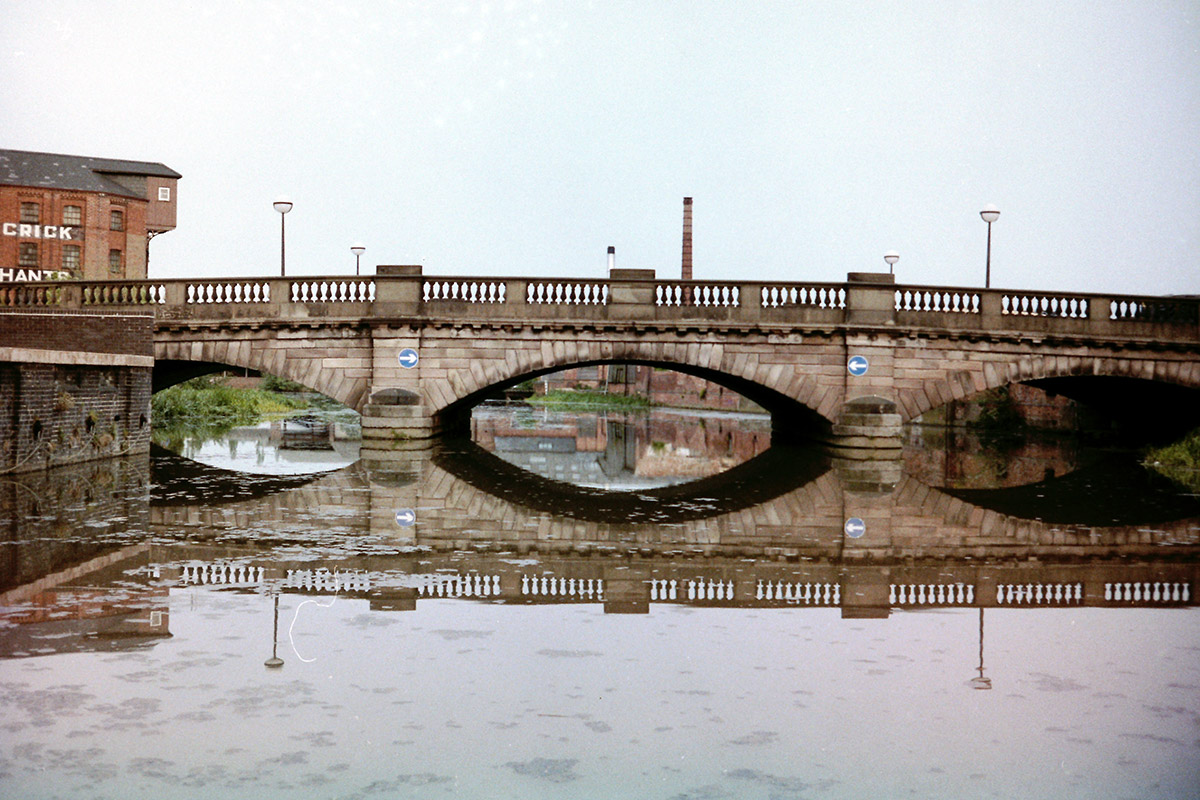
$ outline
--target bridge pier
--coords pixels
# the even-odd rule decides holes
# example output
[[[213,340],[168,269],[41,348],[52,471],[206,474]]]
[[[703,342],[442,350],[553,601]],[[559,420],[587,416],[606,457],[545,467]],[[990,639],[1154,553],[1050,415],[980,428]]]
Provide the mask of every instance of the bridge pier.
[[[432,446],[435,433],[432,414],[424,407],[420,395],[404,389],[390,388],[373,393],[363,409],[361,420],[362,441],[361,454],[363,458],[387,461],[392,454],[415,450],[426,449]]]
[[[825,442],[839,457],[851,459],[896,459],[902,447],[902,418],[893,402],[880,397],[865,397],[850,401],[843,406],[838,422],[833,425]]]

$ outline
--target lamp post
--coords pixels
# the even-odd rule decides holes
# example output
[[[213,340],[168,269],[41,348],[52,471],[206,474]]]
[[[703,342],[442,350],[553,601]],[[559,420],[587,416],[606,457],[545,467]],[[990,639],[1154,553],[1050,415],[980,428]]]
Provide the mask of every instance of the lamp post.
[[[894,266],[900,256],[895,250],[887,252],[884,256],[884,260],[889,264],[889,273],[894,275]]]
[[[280,196],[273,204],[274,209],[281,214],[281,277],[285,276],[285,215],[293,208],[293,203],[285,196]]]
[[[987,244],[986,270],[985,275],[985,288],[990,288],[990,261],[991,239],[991,224],[996,221],[1000,215],[999,209],[995,205],[987,204],[980,212],[981,218],[986,222],[988,227]]]
[[[360,274],[360,258],[366,248],[360,243],[356,243],[352,245],[350,249],[352,253],[354,253],[356,260],[356,276]]]

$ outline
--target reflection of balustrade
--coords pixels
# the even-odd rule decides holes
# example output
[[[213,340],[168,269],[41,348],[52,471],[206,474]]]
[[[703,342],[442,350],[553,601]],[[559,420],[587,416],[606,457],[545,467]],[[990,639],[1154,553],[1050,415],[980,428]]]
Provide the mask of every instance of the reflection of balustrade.
[[[452,574],[448,575],[442,574],[426,576],[424,582],[417,586],[418,597],[491,597],[501,595],[500,575],[481,575],[476,573],[467,575]]]
[[[890,589],[889,602],[894,606],[974,605],[975,590],[973,585],[961,583],[949,584],[891,584]]]
[[[555,598],[562,600],[577,600],[603,602],[604,581],[600,579],[586,579],[564,578],[523,574],[521,581],[521,595],[528,597]]]
[[[1104,597],[1106,601],[1117,603],[1132,603],[1136,604],[1151,603],[1173,604],[1178,603],[1189,603],[1191,598],[1191,587],[1188,583],[1155,581],[1156,582],[1106,583]]]
[[[841,588],[839,584],[830,582],[800,582],[766,581],[758,580],[755,599],[762,601],[773,601],[807,605],[838,606],[841,602]]]
[[[997,585],[997,605],[1075,605],[1082,604],[1083,596],[1083,583],[1045,583],[1001,584]]]
[[[372,587],[369,576],[363,573],[334,571],[321,568],[313,570],[288,570],[283,585],[288,588],[316,592],[366,592]]]
[[[706,601],[734,600],[734,583],[730,581],[717,581],[700,579],[686,581],[687,600]]]
[[[214,564],[194,564],[184,565],[181,569],[181,582],[185,585],[203,585],[240,586],[261,585],[264,581],[264,568],[244,564],[224,563]]]

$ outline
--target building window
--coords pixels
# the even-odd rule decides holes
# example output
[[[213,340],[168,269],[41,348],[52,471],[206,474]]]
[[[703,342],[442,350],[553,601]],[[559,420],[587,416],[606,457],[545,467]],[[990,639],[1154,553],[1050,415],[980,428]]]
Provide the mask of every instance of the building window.
[[[82,210],[80,206],[68,205],[63,208],[63,225],[68,226],[82,226]]]
[[[169,202],[171,198],[171,189],[168,187],[158,187],[158,201]]]
[[[63,245],[62,266],[64,270],[73,271],[78,271],[81,264],[81,247],[77,245]]]
[[[124,215],[123,210],[115,209],[111,211],[111,216],[110,229],[114,231],[124,231]]]
[[[22,267],[39,267],[39,255],[37,243],[23,242],[19,246],[19,257],[18,264]]]
[[[109,267],[111,272],[121,272],[123,264],[122,251],[118,249],[113,249],[109,251]]]
[[[28,202],[22,202],[20,205],[20,223],[36,224],[40,224],[40,209],[38,203]]]

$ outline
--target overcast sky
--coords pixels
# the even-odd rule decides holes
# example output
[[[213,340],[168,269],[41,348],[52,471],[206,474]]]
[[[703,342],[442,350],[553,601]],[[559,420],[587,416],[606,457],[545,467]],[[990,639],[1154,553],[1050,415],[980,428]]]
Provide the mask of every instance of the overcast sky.
[[[4,0],[0,39],[0,147],[162,162],[181,173],[178,228],[151,244],[151,276],[271,275],[279,269],[279,217],[270,204],[283,193],[296,203],[287,220],[289,274],[353,273],[352,243],[365,244],[364,272],[381,263],[420,263],[430,275],[604,276],[607,245],[616,246],[618,265],[679,275],[683,196],[695,197],[695,277],[721,279],[844,280],[847,271],[887,270],[881,255],[895,248],[899,282],[972,286],[984,281],[986,229],[977,212],[991,202],[1003,212],[993,227],[992,286],[1134,293],[1200,293],[1200,3],[1174,2],[1035,1],[943,2],[469,2],[87,2]]]

